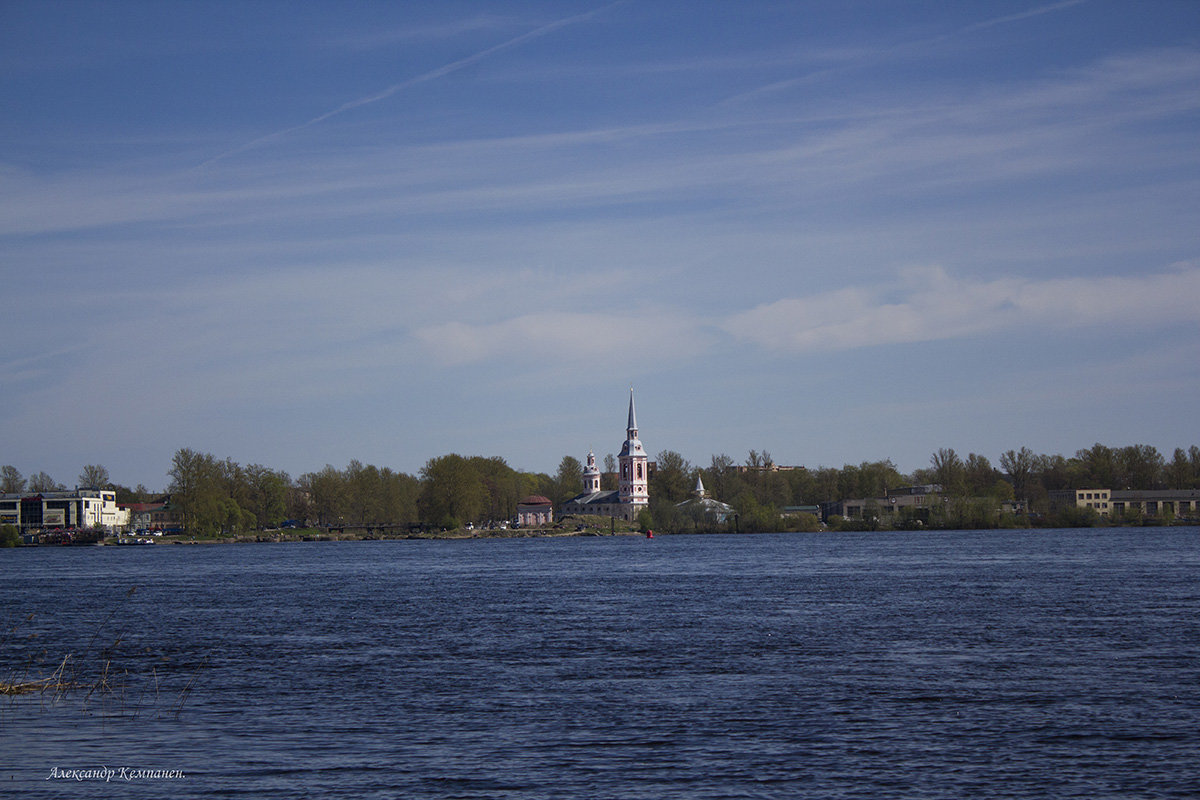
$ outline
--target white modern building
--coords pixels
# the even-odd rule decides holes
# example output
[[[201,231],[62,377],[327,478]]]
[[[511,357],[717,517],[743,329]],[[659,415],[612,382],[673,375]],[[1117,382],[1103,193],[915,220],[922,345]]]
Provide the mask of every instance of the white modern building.
[[[23,531],[58,528],[102,528],[109,530],[125,527],[129,521],[129,511],[117,507],[115,492],[101,489],[76,489],[72,491],[63,491],[8,494],[0,495],[0,524],[13,524]]]

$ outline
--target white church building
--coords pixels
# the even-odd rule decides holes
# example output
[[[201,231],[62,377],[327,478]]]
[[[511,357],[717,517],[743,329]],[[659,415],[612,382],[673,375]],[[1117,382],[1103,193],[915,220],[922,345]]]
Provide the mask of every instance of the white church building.
[[[625,442],[622,446],[618,460],[618,489],[614,491],[601,491],[601,473],[597,466],[594,452],[589,452],[583,475],[584,491],[561,506],[559,510],[560,515],[586,514],[619,518],[630,522],[635,521],[640,511],[649,505],[649,467],[647,454],[639,438],[633,393],[631,389]]]

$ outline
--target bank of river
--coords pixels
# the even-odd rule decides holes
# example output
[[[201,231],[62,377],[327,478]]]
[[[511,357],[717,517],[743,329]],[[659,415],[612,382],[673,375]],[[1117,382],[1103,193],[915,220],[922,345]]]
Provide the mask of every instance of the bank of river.
[[[150,536],[146,535],[127,535],[110,537],[98,543],[106,546],[183,544],[188,545],[256,543],[285,543],[327,541],[481,539],[617,536],[643,535],[641,531],[630,524],[594,518],[573,521],[552,526],[536,528],[461,528],[445,530],[414,530],[400,526],[359,526],[266,530],[240,534],[210,537],[179,535]]]

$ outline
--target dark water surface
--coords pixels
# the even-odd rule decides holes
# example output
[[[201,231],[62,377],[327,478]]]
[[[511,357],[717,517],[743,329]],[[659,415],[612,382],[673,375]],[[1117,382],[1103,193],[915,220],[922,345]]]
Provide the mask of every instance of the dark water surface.
[[[0,794],[16,797],[675,798],[1150,798],[1200,795],[1200,528],[1138,530],[914,533],[364,542],[194,547],[50,548],[0,551],[0,678],[48,675],[69,652],[78,677],[109,682],[94,692],[0,698]],[[135,769],[175,770],[184,776],[129,778]],[[107,782],[84,771],[104,767],[115,773]]]

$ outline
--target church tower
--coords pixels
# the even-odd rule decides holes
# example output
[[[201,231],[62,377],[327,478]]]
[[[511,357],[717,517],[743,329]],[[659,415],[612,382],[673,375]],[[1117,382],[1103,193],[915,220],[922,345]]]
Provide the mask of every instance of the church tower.
[[[633,393],[631,387],[627,431],[627,438],[621,449],[619,459],[619,503],[631,508],[627,518],[633,520],[641,509],[648,505],[648,458],[638,435]]]
[[[592,494],[600,491],[601,481],[601,475],[596,463],[594,452],[589,451],[586,462],[586,466],[583,473],[583,489],[585,494]]]

